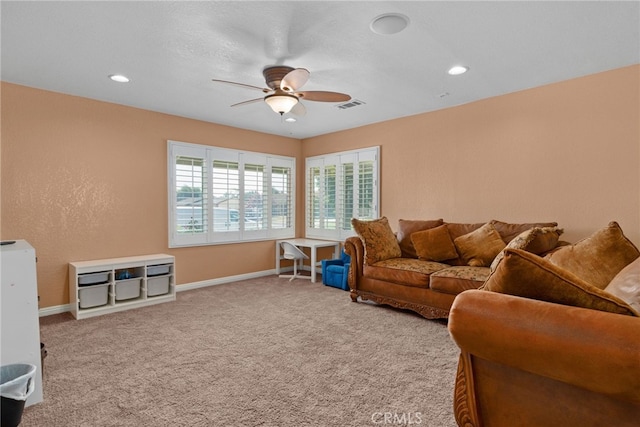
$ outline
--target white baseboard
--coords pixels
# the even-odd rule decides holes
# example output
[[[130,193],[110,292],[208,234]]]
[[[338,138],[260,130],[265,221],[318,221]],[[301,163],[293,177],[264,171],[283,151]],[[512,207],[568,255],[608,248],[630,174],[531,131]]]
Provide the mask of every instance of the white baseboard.
[[[220,278],[188,283],[179,285],[176,286],[176,293],[205,287],[240,281],[276,274],[274,269],[268,270]],[[71,304],[65,304],[56,306],[48,307],[39,310],[39,317],[43,317],[67,312],[71,312]],[[292,266],[287,268],[281,268],[281,272],[286,272],[293,271]],[[305,266],[304,270],[310,270],[310,267]]]
[[[221,278],[206,280],[205,281],[193,282],[176,286],[176,292],[186,291],[200,288],[245,280],[271,275],[275,274],[275,269],[269,270],[256,272],[232,276],[228,276]]]

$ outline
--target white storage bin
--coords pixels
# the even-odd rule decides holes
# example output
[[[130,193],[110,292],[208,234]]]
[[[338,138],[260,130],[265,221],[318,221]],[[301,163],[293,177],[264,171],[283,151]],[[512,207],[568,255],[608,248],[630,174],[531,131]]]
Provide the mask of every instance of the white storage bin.
[[[170,276],[162,276],[164,277],[147,278],[147,296],[153,296],[167,294],[169,291]]]
[[[82,286],[83,285],[102,284],[109,281],[109,271],[104,271],[106,272],[101,272],[81,274],[78,275],[78,284]]]
[[[89,286],[85,287],[79,288],[79,304],[80,308],[88,308],[105,305],[108,303],[108,291],[109,283],[106,284]]]
[[[167,274],[170,272],[170,266],[169,264],[166,264],[162,265],[158,265],[148,266],[147,269],[147,276],[152,277],[150,276],[155,276]]]
[[[132,279],[117,281],[115,285],[115,294],[116,300],[124,300],[136,298],[140,297],[141,281],[140,277]]]

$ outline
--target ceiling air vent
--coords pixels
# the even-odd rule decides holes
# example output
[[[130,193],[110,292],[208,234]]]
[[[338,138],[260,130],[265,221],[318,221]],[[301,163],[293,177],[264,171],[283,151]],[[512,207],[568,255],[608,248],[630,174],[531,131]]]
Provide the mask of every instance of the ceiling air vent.
[[[353,99],[352,100],[346,103],[338,105],[337,106],[338,109],[346,109],[358,106],[363,105],[366,103],[364,102],[359,100]]]

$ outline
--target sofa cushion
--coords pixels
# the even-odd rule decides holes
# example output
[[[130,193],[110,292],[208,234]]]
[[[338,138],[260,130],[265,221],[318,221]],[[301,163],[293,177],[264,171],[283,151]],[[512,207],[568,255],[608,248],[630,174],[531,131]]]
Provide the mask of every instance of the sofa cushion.
[[[534,238],[528,244],[525,249],[529,252],[540,255],[550,251],[558,246],[559,237],[563,234],[564,230],[555,226],[550,227],[535,227],[536,233]]]
[[[373,265],[364,266],[363,274],[365,277],[414,287],[429,288],[429,276],[433,273],[449,266],[445,264],[434,262],[424,261],[412,258],[395,258],[378,262]]]
[[[563,233],[563,230],[556,227],[534,227],[519,234],[509,242],[505,248],[520,249],[533,253],[538,254],[550,251],[552,249],[557,245],[559,236]],[[503,256],[503,251],[501,251],[494,259],[490,267],[491,271],[494,271]]]
[[[454,240],[458,237],[472,232],[482,227],[486,223],[447,223],[447,228],[452,240]]]
[[[604,290],[609,293],[623,300],[638,312],[640,312],[640,258],[637,259],[620,271]]]
[[[505,248],[514,249],[518,249],[527,250],[527,248],[530,244],[536,237],[540,229],[538,228],[532,228],[521,233],[508,242]],[[490,271],[494,271],[504,255],[504,250],[503,250],[495,257],[490,266]]]
[[[500,235],[504,242],[509,242],[514,238],[521,233],[532,228],[539,227],[554,227],[558,225],[556,222],[532,223],[527,223],[517,224],[507,223],[497,220],[492,220],[491,223],[496,229]]]
[[[450,236],[446,224],[423,231],[415,232],[411,235],[411,240],[414,246],[419,259],[429,261],[443,261],[457,258],[458,256],[455,246]]]
[[[489,266],[496,256],[504,249],[506,245],[493,225],[488,223],[472,232],[454,239],[454,243],[456,248],[461,257],[468,265],[477,267],[484,266]]]
[[[625,237],[617,222],[612,221],[607,226],[588,237],[572,245],[564,246],[545,257],[552,263],[567,270],[589,283],[603,290],[623,268],[640,256],[640,252],[630,240]]]
[[[382,217],[375,220],[361,220],[354,218],[351,220],[354,229],[362,241],[365,248],[365,263],[370,265],[382,260],[400,257],[401,253],[399,245],[386,217]]]
[[[640,316],[635,310],[622,300],[584,281],[572,273],[551,263],[546,259],[519,249],[506,249],[502,260],[480,289],[555,303],[628,315]]]
[[[438,271],[431,274],[430,279],[430,287],[432,290],[453,295],[456,295],[466,290],[479,288],[486,280],[490,273],[489,268],[485,267],[459,266],[453,266]]]
[[[402,253],[402,257],[411,258],[418,258],[415,248],[411,240],[411,235],[416,232],[425,230],[437,227],[443,224],[443,219],[431,220],[409,220],[399,219],[398,226],[397,239]]]

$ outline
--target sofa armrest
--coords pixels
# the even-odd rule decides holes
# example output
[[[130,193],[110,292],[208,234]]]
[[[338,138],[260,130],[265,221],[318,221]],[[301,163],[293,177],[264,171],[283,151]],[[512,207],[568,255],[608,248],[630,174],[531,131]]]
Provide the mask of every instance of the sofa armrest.
[[[355,236],[346,239],[344,243],[344,250],[351,258],[348,279],[349,288],[353,290],[357,289],[357,284],[363,274],[364,264],[364,246],[360,238]]]
[[[469,290],[458,295],[451,308],[448,325],[452,338],[462,351],[480,358],[573,385],[635,404],[640,404],[640,338],[640,318],[588,309],[567,306],[481,290]]]

